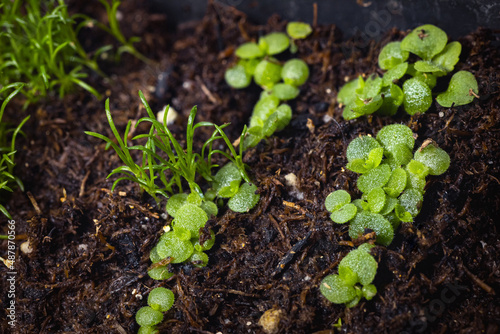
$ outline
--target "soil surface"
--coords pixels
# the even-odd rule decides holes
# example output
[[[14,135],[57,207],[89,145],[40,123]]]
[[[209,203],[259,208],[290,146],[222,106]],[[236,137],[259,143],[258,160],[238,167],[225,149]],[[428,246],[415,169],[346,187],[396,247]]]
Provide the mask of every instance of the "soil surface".
[[[82,90],[61,100],[53,97],[28,109],[33,118],[23,127],[27,138],[19,140],[17,175],[24,181],[26,192],[16,192],[7,205],[15,220],[18,237],[28,239],[34,252],[27,254],[17,251],[16,299],[17,333],[135,333],[138,329],[134,316],[150,290],[160,285],[173,289],[177,300],[159,327],[161,333],[265,333],[258,323],[264,312],[273,308],[278,321],[277,333],[498,333],[500,329],[500,274],[498,225],[500,210],[499,151],[500,128],[498,32],[479,29],[460,39],[464,50],[455,70],[469,70],[478,80],[480,98],[465,106],[444,109],[434,102],[428,113],[412,117],[402,112],[393,118],[376,116],[344,122],[336,102],[337,91],[348,79],[378,71],[377,57],[381,47],[389,41],[402,39],[407,32],[390,30],[379,43],[343,38],[336,26],[316,26],[311,36],[299,42],[296,56],[308,62],[312,75],[291,105],[295,114],[288,128],[245,153],[245,161],[262,197],[258,206],[245,215],[225,209],[206,225],[217,233],[208,266],[201,269],[188,265],[170,265],[175,276],[164,282],[148,278],[149,253],[172,218],[165,219],[163,202],[160,208],[133,183],[121,183],[113,194],[109,190],[115,178],[105,179],[109,172],[122,164],[114,152],[105,150],[104,143],[83,133],[88,130],[112,136],[104,112],[104,103]],[[127,36],[142,36],[138,49],[155,62],[147,65],[124,53],[119,64],[102,61],[108,79],[90,75],[90,82],[108,97],[117,128],[123,133],[127,122],[147,115],[136,93],[142,89],[154,111],[169,103],[181,114],[171,129],[181,139],[191,106],[198,105],[197,121],[231,122],[227,133],[234,141],[248,120],[261,89],[255,85],[243,90],[232,90],[224,81],[224,70],[235,60],[233,53],[237,45],[271,31],[283,31],[286,23],[272,16],[266,26],[253,26],[241,12],[211,4],[204,20],[180,26],[175,32],[167,29],[168,16],[150,12],[143,1],[125,1],[121,6],[123,32]],[[418,135],[417,146],[429,137],[450,154],[452,163],[445,175],[429,178],[421,212],[412,224],[403,224],[391,245],[374,249],[379,267],[374,283],[379,291],[375,298],[350,309],[330,303],[319,292],[318,286],[323,277],[336,271],[337,264],[352,248],[344,242],[350,240],[346,226],[334,224],[324,208],[324,199],[332,190],[347,189],[356,199],[360,195],[355,187],[357,175],[342,168],[346,165],[345,151],[349,141],[362,134],[376,134],[382,126],[394,123],[407,124]],[[115,40],[95,28],[82,31],[82,43],[90,50]],[[105,13],[95,2],[70,2],[70,11],[86,13],[104,21]],[[23,118],[21,99],[10,104],[6,117],[18,122]],[[4,314],[10,300],[3,294],[0,329],[3,334],[11,331]],[[302,246],[294,257],[286,256],[298,241]],[[295,174],[297,184],[291,185],[284,176]],[[8,290],[6,279],[0,280],[1,291]],[[0,254],[6,253],[7,242],[1,241]],[[8,268],[1,266],[0,276],[6,278]],[[210,133],[199,132],[201,140]],[[140,126],[135,133],[148,131]]]

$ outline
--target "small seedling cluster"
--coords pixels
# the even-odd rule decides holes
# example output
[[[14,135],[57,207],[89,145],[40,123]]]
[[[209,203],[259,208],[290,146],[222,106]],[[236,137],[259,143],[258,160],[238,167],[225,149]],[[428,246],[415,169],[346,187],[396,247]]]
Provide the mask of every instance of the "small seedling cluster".
[[[28,120],[31,116],[27,116],[16,128],[10,128],[10,125],[2,120],[5,109],[8,103],[25,85],[21,83],[14,83],[0,89],[0,96],[8,94],[4,100],[0,108],[0,151],[1,155],[0,164],[0,212],[10,219],[13,219],[4,205],[5,204],[7,195],[12,192],[15,187],[17,187],[23,191],[23,184],[19,178],[14,173],[16,151],[15,146],[16,137],[20,132],[22,127]]]
[[[261,37],[258,42],[247,42],[237,48],[236,55],[239,59],[236,65],[228,69],[225,74],[226,81],[231,87],[239,89],[249,86],[253,80],[264,89],[259,100],[254,107],[247,135],[243,144],[246,148],[255,146],[263,139],[271,136],[274,132],[282,130],[290,122],[292,115],[292,109],[288,104],[280,102],[295,99],[300,92],[299,87],[306,82],[309,76],[309,69],[306,63],[300,59],[291,59],[283,63],[273,57],[289,49],[293,53],[297,51],[295,40],[305,38],[312,32],[312,28],[307,24],[299,22],[290,22],[287,26],[287,34],[279,32],[274,32]]]
[[[354,239],[363,235],[367,229],[375,232],[377,244],[388,246],[394,238],[394,232],[401,222],[412,222],[420,211],[426,182],[425,178],[429,175],[442,175],[450,165],[449,155],[431,140],[427,140],[413,153],[415,139],[410,128],[401,124],[392,124],[384,127],[379,131],[376,137],[362,136],[355,139],[349,144],[346,154],[348,160],[347,169],[360,174],[356,186],[362,193],[362,197],[351,202],[351,195],[346,190],[337,190],[329,194],[325,201],[325,207],[331,214],[331,218],[335,223],[342,224],[349,222],[349,236]],[[339,270],[339,276],[329,276],[322,282],[321,291],[333,303],[346,303],[349,307],[357,304],[361,296],[372,297],[371,293],[377,290],[371,287],[365,293],[362,289],[353,294],[352,286],[358,282],[365,288],[373,279],[370,273],[371,280],[359,278],[360,271],[374,272],[376,265],[365,255],[359,255],[359,247],[346,256],[358,260],[346,260],[354,274],[345,269]],[[349,295],[354,297],[346,300]],[[357,255],[350,255],[354,251]]]
[[[415,29],[400,42],[391,42],[384,46],[379,55],[378,62],[380,68],[386,71],[382,78],[374,73],[365,80],[361,75],[356,79],[345,84],[340,90],[337,97],[338,103],[345,106],[343,114],[344,119],[349,120],[376,112],[383,115],[394,115],[402,104],[407,113],[411,115],[427,112],[432,103],[433,95],[432,91],[439,77],[443,77],[451,73],[459,59],[461,51],[461,44],[455,41],[447,43],[448,39],[446,33],[436,26],[430,25],[423,25]],[[459,71],[452,76],[447,90],[437,95],[436,100],[443,108],[468,104],[478,95],[478,84],[473,74],[466,71]],[[407,61],[411,53],[421,58],[412,64]],[[397,84],[402,82],[402,88]]]
[[[137,334],[155,334],[159,333],[155,326],[163,321],[164,316],[163,313],[168,311],[173,305],[175,299],[174,294],[170,289],[159,287],[152,290],[149,295],[147,302],[149,306],[142,307],[136,314],[136,322],[141,326]]]
[[[339,274],[333,274],[325,277],[320,286],[320,291],[326,298],[332,302],[339,304],[345,303],[347,307],[352,307],[356,306],[363,296],[366,300],[370,300],[376,295],[377,291],[376,287],[371,283],[375,277],[378,265],[375,259],[369,252],[375,246],[368,243],[364,243],[354,250],[350,252],[343,258],[338,267]]]
[[[135,136],[132,140],[146,140],[144,145],[129,145],[128,140],[131,124],[129,120],[123,138],[118,132],[112,118],[108,98],[105,109],[107,118],[116,141],[94,132],[85,133],[104,140],[108,147],[112,147],[125,164],[113,170],[108,177],[118,174],[126,174],[113,182],[112,191],[123,179],[135,182],[159,203],[161,196],[168,199],[165,209],[168,214],[173,217],[172,228],[162,235],[158,243],[151,251],[150,258],[153,264],[148,271],[150,277],[157,280],[167,280],[174,275],[168,269],[168,265],[189,262],[198,267],[205,267],[209,260],[206,252],[214,245],[215,236],[212,230],[208,240],[201,242],[199,234],[204,228],[209,218],[217,215],[220,206],[224,204],[223,200],[228,199],[228,207],[235,212],[247,212],[258,203],[260,195],[256,194],[257,188],[249,179],[243,161],[243,145],[237,153],[223,129],[229,124],[219,126],[209,122],[194,123],[197,109],[193,107],[188,118],[186,134],[186,147],[181,145],[167,127],[168,106],[163,116],[163,123],[157,120],[143,94],[138,92],[149,116],[138,119],[136,126],[144,121],[152,124],[149,133]],[[211,127],[215,128],[211,137],[203,143],[200,153],[194,152],[195,130],[201,127]],[[230,161],[213,175],[213,169],[219,166],[212,164],[213,154],[221,154]],[[213,143],[221,139],[227,146],[229,153],[218,149],[213,149]],[[141,151],[142,155],[142,165],[137,164],[132,157],[131,150]],[[142,313],[147,312],[156,320],[160,319],[159,314],[146,309]],[[201,177],[207,185],[205,192],[198,183]],[[186,182],[189,188],[189,194],[183,192],[183,186]],[[245,137],[247,127],[244,127],[240,140]]]
[[[127,40],[121,34],[117,20],[117,12],[120,0],[112,0],[111,6],[106,0],[99,0],[106,8],[110,27],[84,15],[78,14],[72,16],[68,14],[67,6],[63,0],[51,0],[47,1],[35,0],[25,1],[15,0],[13,1],[3,1],[0,13],[0,25],[3,29],[0,33],[0,69],[2,73],[0,84],[5,86],[13,82],[21,81],[26,83],[20,92],[27,98],[26,106],[53,91],[58,91],[60,98],[78,86],[100,98],[99,92],[85,81],[87,74],[84,67],[104,76],[104,74],[99,68],[97,62],[98,57],[112,49],[108,44],[92,52],[92,56],[84,50],[77,37],[78,33],[83,27],[96,25],[114,36],[123,44],[118,50],[118,54],[128,52],[143,60],[148,61],[132,45],[134,38]]]

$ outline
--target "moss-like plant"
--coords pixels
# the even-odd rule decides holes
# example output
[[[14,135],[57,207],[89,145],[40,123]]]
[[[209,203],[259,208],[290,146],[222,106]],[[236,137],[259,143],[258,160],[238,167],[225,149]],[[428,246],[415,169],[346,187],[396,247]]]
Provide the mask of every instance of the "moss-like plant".
[[[377,112],[382,115],[394,115],[401,105],[409,115],[426,112],[432,104],[433,96],[432,90],[435,86],[437,78],[450,74],[458,61],[461,50],[461,44],[455,41],[447,44],[448,39],[445,32],[433,25],[423,25],[415,29],[400,42],[391,42],[384,46],[379,55],[378,60],[379,67],[386,71],[382,77],[372,73],[366,80],[361,76],[344,85],[339,91],[337,98],[338,103],[344,106],[343,117],[348,120]],[[459,71],[452,77],[447,91],[438,95],[436,99],[441,106],[448,107],[468,104],[477,96],[478,90],[477,81],[471,73],[466,71]],[[407,61],[411,52],[422,59],[411,64]]]
[[[31,116],[27,116],[18,126],[14,127],[3,121],[3,115],[8,102],[17,94],[21,91],[24,86],[22,83],[14,83],[1,88],[0,91],[0,96],[8,94],[5,99],[4,99],[0,108],[0,152],[1,156],[0,161],[0,212],[10,219],[13,219],[4,205],[6,202],[8,193],[12,193],[16,187],[24,191],[23,182],[14,174],[15,162],[15,156],[16,152],[15,145],[16,137],[20,132],[22,127],[28,120]]]
[[[426,176],[431,175],[442,175],[450,165],[449,155],[431,140],[427,140],[413,153],[415,138],[410,128],[401,124],[392,124],[382,128],[375,138],[368,136],[361,136],[351,141],[347,149],[348,169],[360,174],[356,186],[362,193],[361,198],[352,201],[349,193],[344,190],[337,190],[329,194],[325,201],[325,207],[331,214],[331,219],[338,224],[349,223],[349,236],[354,239],[363,235],[367,229],[375,232],[375,242],[386,247],[393,241],[395,231],[401,222],[412,222],[420,211],[422,205]],[[349,307],[357,304],[361,297],[374,296],[377,290],[371,284],[376,271],[376,263],[374,259],[355,250],[348,254],[339,266],[339,275],[327,276],[321,286],[321,291],[331,302],[344,303]],[[362,284],[362,288],[354,286],[358,282]],[[352,274],[346,267],[357,275]]]
[[[253,80],[264,89],[259,100],[254,107],[249,128],[242,145],[247,148],[257,145],[261,139],[270,137],[274,132],[282,130],[290,122],[292,115],[291,107],[287,104],[281,102],[296,98],[300,92],[299,88],[307,79],[309,75],[309,68],[303,60],[297,59],[291,59],[283,63],[273,57],[288,49],[293,53],[297,50],[295,40],[305,38],[313,31],[309,24],[298,22],[290,22],[286,28],[288,35],[280,32],[274,32],[259,38],[258,43],[248,42],[241,45],[235,51],[236,56],[240,58],[234,66],[226,70],[225,79],[229,86],[238,89],[248,87]]]

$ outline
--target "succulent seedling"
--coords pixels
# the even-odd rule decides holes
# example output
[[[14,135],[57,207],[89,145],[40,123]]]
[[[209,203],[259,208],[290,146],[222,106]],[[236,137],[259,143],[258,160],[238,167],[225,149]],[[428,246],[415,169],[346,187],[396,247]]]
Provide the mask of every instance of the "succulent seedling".
[[[344,106],[343,117],[347,120],[375,113],[388,116],[396,114],[400,106],[403,106],[406,112],[411,115],[426,112],[432,104],[433,96],[432,90],[436,85],[437,78],[447,75],[453,71],[461,52],[461,44],[455,41],[447,44],[448,39],[445,32],[433,25],[423,25],[415,29],[400,42],[390,42],[383,47],[379,55],[378,62],[380,68],[386,71],[381,79],[378,75],[372,75],[365,81],[361,76],[345,84],[339,91],[337,97],[338,103]],[[463,105],[472,102],[478,91],[477,81],[471,73],[466,71],[460,71],[452,77],[447,91],[438,95],[436,99],[441,106],[447,107]],[[421,58],[414,63],[408,63],[410,52]]]

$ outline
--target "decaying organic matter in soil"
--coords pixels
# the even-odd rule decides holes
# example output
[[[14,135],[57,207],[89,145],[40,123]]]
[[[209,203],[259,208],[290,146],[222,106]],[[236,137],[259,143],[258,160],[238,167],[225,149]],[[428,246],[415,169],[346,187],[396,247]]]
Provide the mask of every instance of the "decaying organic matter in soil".
[[[208,254],[211,260],[205,269],[182,264],[171,267],[176,275],[164,283],[148,278],[149,251],[156,244],[163,226],[170,223],[151,198],[140,194],[136,185],[123,183],[113,194],[108,190],[113,180],[105,180],[108,173],[120,164],[115,154],[104,150],[104,144],[84,134],[85,129],[110,135],[104,112],[104,103],[81,91],[62,100],[53,99],[30,109],[32,120],[23,128],[27,135],[19,154],[19,177],[25,182],[26,194],[16,192],[8,206],[16,221],[18,235],[26,234],[34,250],[29,254],[17,253],[17,330],[21,333],[134,333],[138,327],[133,318],[150,290],[160,285],[173,289],[177,300],[159,328],[164,333],[263,333],[259,318],[270,309],[280,333],[334,333],[339,317],[342,322],[341,332],[360,333],[432,332],[497,333],[500,327],[500,309],[498,298],[500,283],[498,221],[500,203],[499,158],[500,117],[499,88],[500,56],[497,48],[499,35],[481,28],[459,40],[464,48],[457,69],[473,72],[479,84],[479,99],[466,106],[445,109],[434,103],[426,114],[412,117],[402,113],[393,118],[375,116],[345,122],[334,100],[338,89],[348,79],[377,70],[377,56],[384,43],[402,38],[406,33],[391,29],[380,42],[365,47],[355,38],[345,40],[334,26],[316,26],[312,35],[298,42],[298,57],[307,61],[312,74],[292,108],[295,114],[287,129],[245,153],[245,160],[262,196],[258,206],[247,215],[225,211],[206,225],[217,233],[215,246]],[[235,140],[246,122],[260,91],[258,87],[235,91],[225,85],[224,74],[236,46],[263,33],[284,29],[285,22],[273,16],[267,26],[253,26],[241,13],[214,4],[201,22],[181,25],[176,33],[164,34],[165,16],[149,13],[141,1],[123,2],[124,34],[142,36],[140,51],[159,63],[148,67],[125,54],[118,66],[108,66],[109,80],[91,82],[110,97],[114,121],[122,132],[129,119],[136,120],[145,115],[136,91],[143,90],[155,110],[169,102],[181,115],[171,129],[180,137],[191,106],[198,105],[198,121],[231,122],[228,133]],[[443,176],[429,178],[422,211],[413,224],[403,224],[389,248],[377,247],[378,273],[374,282],[379,292],[375,298],[352,309],[329,303],[318,291],[318,284],[350,250],[346,226],[333,224],[324,208],[324,198],[334,189],[346,189],[355,194],[356,173],[344,170],[346,145],[360,134],[376,134],[385,124],[405,123],[418,135],[417,146],[430,137],[451,155],[452,166]],[[19,104],[11,103],[7,117],[20,119]],[[10,331],[2,311],[1,333]],[[82,4],[72,9],[84,12],[94,9]],[[84,31],[84,46],[94,31]],[[8,283],[1,279],[2,292]],[[2,278],[8,268],[0,268]]]

